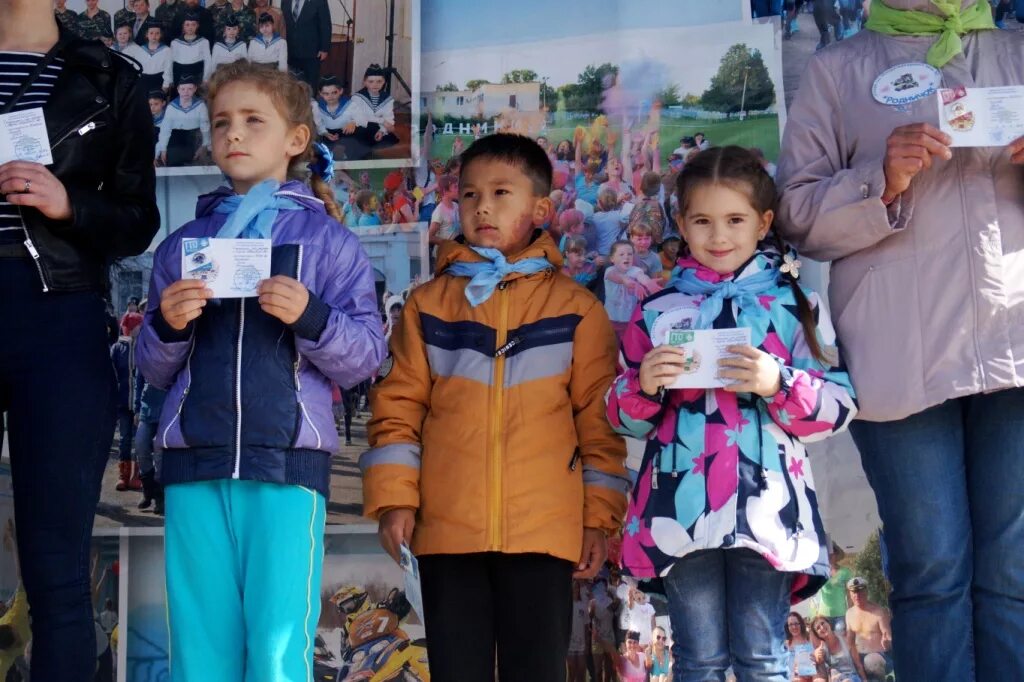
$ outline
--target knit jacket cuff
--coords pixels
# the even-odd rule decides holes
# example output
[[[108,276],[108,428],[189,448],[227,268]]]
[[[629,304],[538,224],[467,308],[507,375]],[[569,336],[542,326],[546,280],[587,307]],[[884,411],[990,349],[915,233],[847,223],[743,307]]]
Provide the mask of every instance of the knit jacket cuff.
[[[329,321],[331,308],[314,294],[310,291],[307,305],[303,313],[295,322],[290,325],[291,330],[299,337],[313,342],[318,342]]]
[[[189,340],[193,332],[193,322],[189,322],[183,330],[176,330],[169,325],[158,308],[155,312],[152,319],[152,326],[158,337],[163,343],[175,343]]]

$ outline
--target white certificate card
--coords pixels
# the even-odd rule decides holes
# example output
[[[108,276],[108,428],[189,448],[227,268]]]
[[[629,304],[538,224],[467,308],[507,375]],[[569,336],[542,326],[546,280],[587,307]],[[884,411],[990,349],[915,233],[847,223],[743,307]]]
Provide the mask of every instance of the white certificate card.
[[[958,87],[938,90],[938,100],[940,128],[952,138],[954,147],[1003,147],[1024,135],[1024,86],[1007,86],[1005,87],[973,88]]]
[[[694,330],[670,329],[665,332],[663,342],[683,349],[685,353],[683,372],[668,389],[697,388],[721,388],[731,384],[731,380],[718,378],[720,360],[735,356],[726,350],[729,346],[750,344],[751,328],[742,328]]]
[[[256,296],[258,283],[270,277],[271,267],[271,239],[232,239],[204,238],[183,238],[182,243],[182,278],[203,280],[213,292],[215,298],[236,298]]]
[[[406,597],[419,617],[421,622],[425,622],[420,573],[417,559],[405,543],[400,546],[400,565],[404,572],[404,581],[406,593]]]
[[[53,163],[48,134],[46,129],[45,118],[42,107],[0,115],[0,164],[12,161],[28,161],[46,165]]]

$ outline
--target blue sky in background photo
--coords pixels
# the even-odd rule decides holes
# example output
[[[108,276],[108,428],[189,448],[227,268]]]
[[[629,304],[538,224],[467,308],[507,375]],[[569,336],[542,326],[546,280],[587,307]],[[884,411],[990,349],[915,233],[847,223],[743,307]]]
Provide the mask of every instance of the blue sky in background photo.
[[[634,29],[689,27],[743,20],[743,3],[735,0],[558,0],[511,0],[481,3],[476,0],[422,0],[422,50],[426,52],[539,41]]]

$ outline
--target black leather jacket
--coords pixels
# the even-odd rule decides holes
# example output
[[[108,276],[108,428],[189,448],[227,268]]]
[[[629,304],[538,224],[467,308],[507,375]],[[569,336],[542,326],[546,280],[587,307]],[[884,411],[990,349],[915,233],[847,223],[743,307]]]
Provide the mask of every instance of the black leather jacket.
[[[62,292],[94,290],[105,294],[109,288],[108,269],[114,259],[140,254],[148,247],[161,222],[155,199],[154,130],[146,96],[138,85],[138,68],[136,63],[107,49],[101,42],[77,39],[62,29],[57,53],[66,62],[44,110],[54,163],[49,168],[68,191],[73,214],[70,220],[54,222],[30,207],[21,209],[27,233],[26,245],[38,268],[43,291]]]

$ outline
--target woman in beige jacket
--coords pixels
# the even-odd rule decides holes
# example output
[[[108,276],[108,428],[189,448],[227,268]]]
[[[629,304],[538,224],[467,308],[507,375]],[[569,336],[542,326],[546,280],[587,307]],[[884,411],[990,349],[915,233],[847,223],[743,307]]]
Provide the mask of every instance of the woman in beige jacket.
[[[893,652],[898,678],[930,681],[1019,679],[1024,669],[1024,517],[1019,490],[1024,474],[1024,200],[1024,142],[1001,147],[955,148],[940,130],[936,88],[1018,85],[1024,83],[1024,37],[992,28],[987,0],[899,0],[873,1],[868,30],[812,57],[790,114],[778,174],[782,191],[779,230],[808,256],[832,261],[830,292],[832,313],[860,402],[860,419],[850,426],[884,523],[894,618]]]

